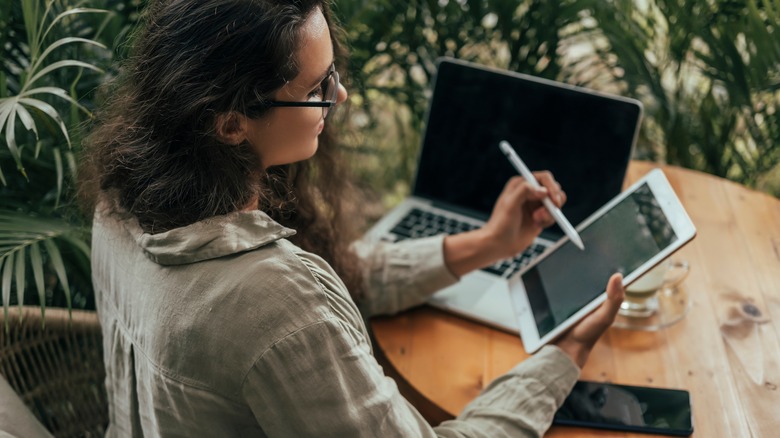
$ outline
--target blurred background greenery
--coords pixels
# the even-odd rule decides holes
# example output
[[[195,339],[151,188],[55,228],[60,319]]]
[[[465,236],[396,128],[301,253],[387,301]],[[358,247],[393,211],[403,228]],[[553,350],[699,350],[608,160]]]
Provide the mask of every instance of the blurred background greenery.
[[[355,133],[347,143],[361,159],[355,161],[362,180],[382,188],[390,205],[409,190],[427,101],[426,88],[435,68],[436,57],[446,55],[639,99],[646,108],[635,158],[671,163],[719,175],[776,195],[780,194],[780,115],[777,111],[780,100],[780,32],[773,32],[780,22],[780,3],[768,0],[703,1],[667,0],[567,0],[556,2],[540,0],[413,0],[406,2],[382,1],[340,1],[336,9],[347,31],[352,48],[351,66],[353,111],[347,131]]]
[[[776,0],[563,0],[555,2],[539,0],[334,0],[334,10],[345,30],[351,54],[348,73],[349,109],[337,113],[344,144],[363,194],[372,201],[366,214],[374,218],[408,193],[420,140],[430,80],[435,71],[435,58],[446,55],[639,99],[646,107],[635,158],[671,163],[708,172],[779,196],[780,192],[780,39],[780,3]],[[115,61],[126,55],[129,35],[145,0],[0,0],[0,135],[5,139],[0,146],[0,286],[4,307],[20,302],[83,308],[94,307],[89,274],[89,231],[73,203],[73,186],[82,131],[100,97],[98,87],[115,74]]]

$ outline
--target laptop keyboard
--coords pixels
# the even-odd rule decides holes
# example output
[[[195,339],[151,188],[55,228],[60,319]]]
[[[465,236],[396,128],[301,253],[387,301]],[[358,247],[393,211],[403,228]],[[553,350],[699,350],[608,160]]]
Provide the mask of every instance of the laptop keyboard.
[[[456,234],[476,229],[480,226],[416,208],[412,208],[390,231],[390,235],[384,236],[383,241],[397,242],[405,240],[432,236],[443,234]],[[506,278],[520,270],[545,250],[545,246],[534,243],[522,253],[512,258],[503,260],[481,270]]]

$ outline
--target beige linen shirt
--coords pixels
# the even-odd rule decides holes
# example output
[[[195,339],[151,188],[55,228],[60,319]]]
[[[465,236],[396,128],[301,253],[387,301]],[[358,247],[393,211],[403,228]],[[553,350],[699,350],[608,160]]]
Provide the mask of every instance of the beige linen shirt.
[[[287,238],[293,234],[260,211],[233,213],[155,235],[143,233],[133,218],[96,214],[93,230],[93,278],[103,333],[110,420],[107,436],[256,437],[390,437],[541,436],[549,426],[553,414],[578,378],[578,367],[556,347],[548,347],[490,384],[457,418],[432,428],[400,394],[393,380],[384,376],[372,353],[362,316],[340,279],[324,260],[293,245]],[[422,303],[434,291],[457,281],[444,265],[441,236],[398,244],[357,247],[364,258],[370,289],[362,308],[371,314],[394,312]]]

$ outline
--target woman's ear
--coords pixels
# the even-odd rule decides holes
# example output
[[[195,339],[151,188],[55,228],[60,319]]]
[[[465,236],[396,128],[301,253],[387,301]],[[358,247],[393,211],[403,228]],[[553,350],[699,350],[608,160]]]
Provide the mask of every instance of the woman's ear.
[[[215,123],[215,130],[217,138],[224,143],[232,145],[237,145],[244,141],[247,137],[247,120],[245,115],[233,111],[226,113],[222,113],[216,116]]]

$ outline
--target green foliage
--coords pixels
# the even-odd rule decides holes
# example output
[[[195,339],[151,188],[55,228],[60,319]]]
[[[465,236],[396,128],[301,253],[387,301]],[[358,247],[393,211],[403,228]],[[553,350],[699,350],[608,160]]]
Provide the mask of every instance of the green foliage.
[[[662,158],[669,162],[719,175],[750,185],[757,185],[761,177],[776,169],[780,156],[780,93],[780,33],[774,32],[779,23],[780,4],[767,0],[738,0],[718,2],[689,2],[682,0],[650,0],[641,4],[628,0],[614,0],[600,3],[594,13],[609,44],[598,52],[614,76],[626,86],[626,92],[644,102],[647,111],[641,146],[650,158]]]
[[[113,46],[129,27],[133,11],[128,3],[114,0],[79,2],[47,0],[0,0],[0,126],[4,141],[0,146],[0,286],[4,311],[13,303],[40,303],[43,312],[46,305],[93,307],[89,260],[88,227],[80,220],[72,201],[73,188],[77,167],[75,156],[81,144],[80,125],[90,118],[95,90],[108,76],[102,68],[110,65],[112,54],[105,46]],[[113,10],[90,7],[111,6]]]
[[[638,98],[646,107],[645,119],[639,142],[638,157],[654,159],[706,171],[750,185],[759,185],[774,171],[780,182],[780,135],[778,115],[780,64],[780,33],[774,32],[778,24],[778,2],[771,0],[743,0],[692,2],[681,0],[616,0],[547,2],[534,0],[384,1],[339,0],[336,7],[351,43],[352,111],[345,121],[346,130],[353,133],[347,142],[356,157],[358,175],[383,192],[394,194],[384,202],[391,205],[409,190],[396,182],[411,180],[427,98],[426,87],[435,70],[434,59],[445,55]]]
[[[68,254],[70,275],[88,279],[90,274],[89,265],[89,248],[84,239],[84,230],[80,227],[72,225],[56,218],[39,218],[13,211],[0,211],[0,254],[4,254],[0,261],[0,273],[3,305],[6,317],[11,298],[12,281],[16,286],[16,301],[21,306],[24,301],[25,286],[28,268],[32,271],[37,298],[43,313],[47,300],[47,296],[52,294],[54,285],[59,284],[63,291],[67,307],[71,308],[71,291],[62,254],[63,250]],[[50,281],[44,281],[44,271]]]

